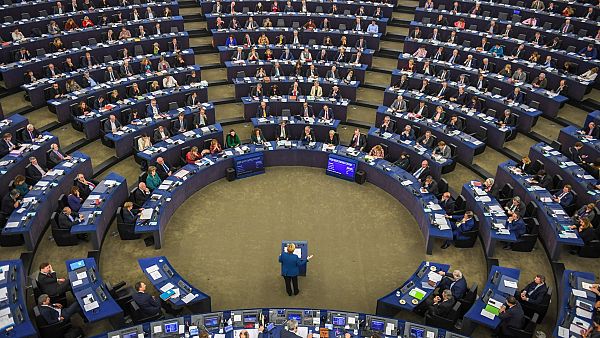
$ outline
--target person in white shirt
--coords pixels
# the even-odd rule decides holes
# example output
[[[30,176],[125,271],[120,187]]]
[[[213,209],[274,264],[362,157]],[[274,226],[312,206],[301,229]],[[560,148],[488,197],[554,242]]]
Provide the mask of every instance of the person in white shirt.
[[[159,107],[158,107],[156,99],[152,99],[150,105],[147,110],[148,116],[152,116],[155,119],[160,119],[161,117],[161,115]]]
[[[377,25],[375,20],[372,20],[370,25],[368,26],[367,31],[369,33],[375,34],[378,33],[378,25]]]
[[[24,40],[25,40],[25,36],[23,34],[19,29],[15,29],[11,34],[12,35],[12,39],[14,42],[18,42]]]
[[[584,73],[580,75],[580,79],[581,78],[588,81],[594,81],[596,78],[598,74],[598,67],[594,67]]]
[[[163,87],[165,88],[169,88],[178,87],[178,83],[176,79],[172,76],[171,75],[167,75],[163,80]]]
[[[323,93],[322,88],[319,84],[319,82],[317,81],[315,81],[311,89],[310,94],[312,96],[319,98],[321,98]]]
[[[312,56],[309,50],[308,51],[308,47],[305,47],[303,51],[301,52],[300,59],[301,62],[311,62],[312,60]]]

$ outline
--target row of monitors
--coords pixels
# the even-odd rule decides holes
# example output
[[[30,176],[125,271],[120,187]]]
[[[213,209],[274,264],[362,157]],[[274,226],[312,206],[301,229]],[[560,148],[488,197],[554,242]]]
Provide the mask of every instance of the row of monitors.
[[[150,323],[150,337],[155,338],[180,337],[198,337],[201,331],[206,331],[213,333],[228,333],[237,329],[244,329],[253,330],[259,325],[265,325],[265,331],[269,332],[277,325],[284,325],[290,320],[295,320],[302,326],[321,326],[322,321],[326,321],[323,326],[330,329],[355,330],[360,328],[359,335],[366,338],[373,333],[378,333],[384,336],[389,336],[411,338],[460,338],[465,337],[451,332],[440,335],[438,329],[419,324],[405,322],[404,328],[398,327],[398,320],[370,315],[366,315],[363,325],[359,320],[359,313],[332,311],[327,311],[327,316],[321,317],[321,310],[297,309],[269,309],[268,322],[259,308],[255,310],[242,310],[232,311],[229,319],[224,318],[223,312],[193,315],[188,322],[182,317],[158,321]],[[108,338],[136,338],[145,336],[143,324],[109,333]],[[238,338],[235,331],[232,338]],[[253,337],[252,331],[249,337]]]

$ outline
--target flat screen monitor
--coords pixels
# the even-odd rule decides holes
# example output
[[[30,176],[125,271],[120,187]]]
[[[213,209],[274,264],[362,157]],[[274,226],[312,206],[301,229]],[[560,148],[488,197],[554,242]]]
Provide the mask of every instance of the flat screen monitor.
[[[333,316],[332,319],[333,325],[336,326],[345,326],[346,324],[346,317],[344,316]]]
[[[301,323],[302,319],[302,317],[300,313],[288,313],[287,319],[290,320],[295,320],[300,323]]]
[[[411,326],[410,329],[409,333],[409,337],[414,338],[426,338],[426,329],[421,327]]]
[[[136,331],[125,333],[124,333],[120,336],[123,338],[137,338],[138,336],[137,329]]]
[[[219,318],[217,317],[205,317],[204,320],[204,325],[206,328],[210,328],[217,327],[219,324]]]
[[[376,320],[372,320],[370,326],[370,328],[371,330],[380,332],[384,331],[385,322],[384,321]]]
[[[243,318],[243,322],[246,323],[256,323],[257,321],[257,315],[255,314],[244,314]]]
[[[165,329],[164,330],[165,333],[178,333],[178,327],[179,323],[177,322],[173,322],[169,323],[165,323],[164,326]]]
[[[344,157],[333,154],[330,154],[328,160],[326,171],[326,174],[343,179],[351,181],[355,181],[355,176],[358,165],[358,161]]]
[[[236,178],[242,178],[260,174],[265,172],[264,163],[264,157],[262,152],[253,153],[234,157],[234,166],[236,173]]]
[[[70,268],[72,271],[80,268],[85,266],[85,264],[84,260],[80,260],[75,262],[74,262],[70,264]]]

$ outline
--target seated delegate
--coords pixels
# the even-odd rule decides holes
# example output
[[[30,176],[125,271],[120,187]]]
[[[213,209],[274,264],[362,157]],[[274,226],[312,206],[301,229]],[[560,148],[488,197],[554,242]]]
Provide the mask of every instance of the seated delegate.
[[[451,222],[451,226],[453,234],[453,240],[463,240],[469,238],[463,235],[465,232],[469,232],[475,229],[476,227],[475,221],[473,217],[473,212],[468,209],[462,217],[458,215],[456,216],[452,216],[452,220],[455,222]],[[448,248],[454,241],[447,240],[442,246],[442,250]]]
[[[227,148],[233,148],[237,147],[241,145],[241,142],[239,137],[236,133],[234,129],[233,130],[232,128],[226,136],[225,144]]]

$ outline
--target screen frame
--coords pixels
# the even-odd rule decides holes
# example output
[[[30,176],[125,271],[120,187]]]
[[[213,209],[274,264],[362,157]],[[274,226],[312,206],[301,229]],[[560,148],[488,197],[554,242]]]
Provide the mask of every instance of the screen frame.
[[[355,181],[356,173],[358,170],[358,165],[359,161],[355,159],[335,154],[329,154],[326,165],[325,169],[327,175],[346,180],[351,181]],[[345,175],[339,174],[329,170],[329,164],[332,159],[348,163],[354,165],[354,174],[351,178]]]
[[[233,159],[233,164],[237,179],[249,177],[256,175],[265,173],[264,152],[253,152],[251,153],[235,156]],[[259,170],[244,174],[240,174],[238,171],[238,162],[245,161],[249,159],[253,159],[254,158],[260,158],[263,167]]]

